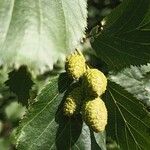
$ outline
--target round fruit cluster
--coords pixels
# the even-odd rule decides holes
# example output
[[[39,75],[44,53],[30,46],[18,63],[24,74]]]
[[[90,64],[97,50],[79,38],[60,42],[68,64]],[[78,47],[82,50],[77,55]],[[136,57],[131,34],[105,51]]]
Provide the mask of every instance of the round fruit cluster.
[[[86,61],[82,53],[78,50],[76,50],[73,54],[69,55],[66,59],[65,69],[69,76],[71,78],[78,82],[79,78],[81,82],[81,85],[72,89],[70,93],[67,96],[65,100],[63,110],[65,115],[69,117],[81,112],[83,117],[83,119],[88,126],[95,132],[100,132],[104,130],[107,123],[107,110],[105,104],[100,97],[104,92],[105,92],[107,84],[107,79],[104,74],[100,71],[96,69],[90,68],[87,66]]]

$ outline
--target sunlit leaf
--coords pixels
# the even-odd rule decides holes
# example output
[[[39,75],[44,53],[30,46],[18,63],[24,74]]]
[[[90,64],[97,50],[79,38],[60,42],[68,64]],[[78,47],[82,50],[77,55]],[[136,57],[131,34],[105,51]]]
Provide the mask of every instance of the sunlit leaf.
[[[53,68],[53,64],[59,59],[64,59],[65,55],[74,49],[79,43],[81,39],[84,35],[85,31],[87,15],[87,0],[72,0],[74,1],[66,0],[56,0],[58,1],[50,0],[4,0],[0,0],[0,63],[8,66],[13,66],[17,67],[21,65],[26,65],[35,72],[41,73],[45,71],[49,70]]]

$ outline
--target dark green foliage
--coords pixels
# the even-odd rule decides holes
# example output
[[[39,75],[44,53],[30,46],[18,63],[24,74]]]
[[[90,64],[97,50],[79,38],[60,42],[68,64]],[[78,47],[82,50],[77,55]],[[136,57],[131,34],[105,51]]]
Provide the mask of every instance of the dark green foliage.
[[[97,54],[108,66],[110,71],[111,70],[119,70],[125,67],[127,67],[131,65],[138,65],[145,64],[150,61],[150,28],[149,24],[150,16],[150,1],[148,0],[139,0],[137,3],[137,0],[124,0],[122,4],[103,20],[104,24],[103,30],[95,39],[93,43],[91,43]]]
[[[139,101],[121,87],[113,82],[109,82],[108,90],[105,96],[103,97],[105,100],[106,105],[108,109],[108,119],[109,117],[108,125],[106,131],[108,136],[112,137],[119,145],[121,149],[126,150],[149,150],[150,144],[150,115],[149,113]]]

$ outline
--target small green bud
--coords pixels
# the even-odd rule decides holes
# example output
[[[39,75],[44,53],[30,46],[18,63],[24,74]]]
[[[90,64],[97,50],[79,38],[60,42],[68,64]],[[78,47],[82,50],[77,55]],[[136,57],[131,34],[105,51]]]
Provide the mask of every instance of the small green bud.
[[[66,71],[70,77],[74,79],[78,79],[83,75],[86,70],[86,65],[85,63],[86,61],[84,57],[80,51],[76,50],[73,54],[69,55],[66,59],[65,67]]]
[[[72,90],[66,98],[66,100],[65,100],[63,109],[64,111],[64,115],[69,116],[69,117],[75,114],[79,113],[81,107],[82,93],[81,89],[80,87],[76,87],[76,88]]]
[[[83,88],[87,96],[88,95],[94,96],[96,97],[101,95],[105,92],[107,84],[107,79],[104,74],[100,71],[96,69],[89,69],[84,73],[83,78]]]
[[[90,99],[90,98],[85,100],[82,108],[83,119],[88,126],[95,132],[101,132],[105,130],[105,127],[107,123],[107,110],[104,102],[98,97],[94,99]]]

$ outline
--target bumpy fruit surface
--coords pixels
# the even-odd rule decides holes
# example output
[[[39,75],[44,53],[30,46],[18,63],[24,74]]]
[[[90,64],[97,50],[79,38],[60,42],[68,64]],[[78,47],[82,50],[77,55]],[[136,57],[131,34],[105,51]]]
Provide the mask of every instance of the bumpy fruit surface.
[[[85,61],[86,61],[84,57],[80,51],[76,50],[73,54],[69,55],[66,59],[65,67],[66,71],[70,77],[74,79],[78,79],[83,75],[86,70],[86,66]]]
[[[107,110],[105,105],[103,101],[98,97],[92,100],[90,99],[85,100],[85,101],[82,108],[83,118],[86,124],[95,132],[100,132],[105,130],[105,127],[107,123]]]
[[[107,84],[107,79],[104,74],[100,71],[96,69],[89,69],[84,73],[83,78],[83,87],[85,91],[86,94],[89,95],[94,96],[96,97],[101,95],[105,92]]]
[[[64,111],[64,115],[69,116],[69,117],[75,114],[79,113],[81,107],[82,93],[81,89],[80,87],[76,87],[76,88],[72,90],[66,98],[66,100],[65,100],[63,109]]]

